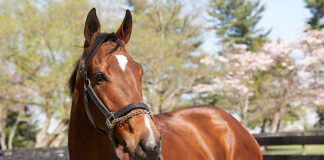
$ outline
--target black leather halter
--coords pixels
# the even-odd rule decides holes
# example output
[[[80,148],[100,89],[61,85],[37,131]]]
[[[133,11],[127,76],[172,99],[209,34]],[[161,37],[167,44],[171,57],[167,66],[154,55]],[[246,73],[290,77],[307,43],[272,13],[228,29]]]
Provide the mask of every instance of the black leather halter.
[[[112,131],[115,125],[119,122],[127,119],[137,115],[138,114],[150,114],[150,115],[153,120],[153,117],[149,107],[145,104],[140,102],[136,102],[125,106],[115,112],[109,111],[102,101],[99,98],[96,94],[91,86],[91,82],[89,78],[88,78],[86,66],[86,58],[85,53],[82,55],[82,59],[80,67],[80,73],[84,83],[84,101],[86,114],[90,122],[93,126],[95,128],[100,132],[108,136],[117,147],[117,142],[113,139],[112,135]],[[107,128],[105,130],[98,127],[94,121],[89,110],[88,103],[88,97],[90,97],[97,107],[105,117],[106,118],[106,122],[105,123]],[[95,49],[91,51],[95,52],[97,51],[99,47],[94,47],[96,48]],[[136,109],[140,109],[138,111],[130,112]]]

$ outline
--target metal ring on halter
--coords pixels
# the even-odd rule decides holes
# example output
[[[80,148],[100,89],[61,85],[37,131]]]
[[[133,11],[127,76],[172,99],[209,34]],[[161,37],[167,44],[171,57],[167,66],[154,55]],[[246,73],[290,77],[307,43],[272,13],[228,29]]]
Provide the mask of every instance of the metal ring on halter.
[[[90,79],[86,76],[85,80],[84,81],[84,86],[87,88],[91,87],[91,85],[90,87],[91,83]]]
[[[88,85],[91,85],[91,82],[89,78],[86,78],[84,85],[86,87],[88,87]]]

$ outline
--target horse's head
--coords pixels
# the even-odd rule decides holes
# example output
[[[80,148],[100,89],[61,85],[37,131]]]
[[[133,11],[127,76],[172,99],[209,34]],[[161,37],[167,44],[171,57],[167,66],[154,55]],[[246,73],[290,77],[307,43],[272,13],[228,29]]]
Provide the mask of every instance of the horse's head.
[[[132,18],[131,13],[127,10],[123,21],[116,33],[100,33],[100,23],[97,17],[95,9],[92,9],[88,14],[85,24],[84,31],[85,40],[84,47],[84,52],[82,58],[85,62],[86,75],[89,81],[82,80],[82,72],[76,76],[84,85],[90,85],[97,96],[101,101],[108,111],[116,112],[128,105],[137,102],[143,103],[141,79],[142,81],[143,71],[141,65],[134,61],[125,48],[126,45],[130,38],[132,30]],[[140,112],[118,122],[111,130],[112,139],[121,145],[126,146],[130,156],[136,159],[157,159],[160,153],[160,135],[150,115],[145,112]],[[89,107],[95,123],[102,129],[106,128],[105,118],[100,112],[93,100],[89,100]],[[140,108],[134,108],[124,115],[129,115],[140,110]],[[79,68],[82,70],[82,59]],[[112,118],[109,122],[112,123]]]

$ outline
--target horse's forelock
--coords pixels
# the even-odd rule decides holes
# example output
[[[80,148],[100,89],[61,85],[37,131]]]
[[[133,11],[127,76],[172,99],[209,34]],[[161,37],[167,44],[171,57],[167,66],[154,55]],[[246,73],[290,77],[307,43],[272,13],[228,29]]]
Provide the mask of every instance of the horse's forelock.
[[[91,49],[89,53],[85,53],[84,51],[82,57],[86,58],[86,66],[90,64],[89,63],[94,56],[97,52],[97,51],[103,43],[109,41],[114,42],[118,43],[117,44],[113,50],[109,52],[113,52],[117,50],[120,46],[121,45],[115,33],[99,33],[101,34],[97,35],[95,39]],[[75,66],[71,76],[70,77],[68,84],[69,86],[70,94],[72,95],[74,91],[76,86],[76,82],[77,72],[80,64],[80,60],[76,60],[78,61],[75,64]],[[86,43],[85,44],[84,48],[90,47],[86,44]]]

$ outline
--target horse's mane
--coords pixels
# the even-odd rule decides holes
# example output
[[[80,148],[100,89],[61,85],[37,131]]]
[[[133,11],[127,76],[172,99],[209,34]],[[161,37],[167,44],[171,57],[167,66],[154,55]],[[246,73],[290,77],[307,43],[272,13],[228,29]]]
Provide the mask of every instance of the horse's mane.
[[[110,51],[110,53],[116,51],[120,46],[121,45],[115,33],[99,33],[96,37],[93,44],[91,49],[89,53],[85,53],[85,50],[83,53],[81,57],[84,58],[85,58],[85,67],[86,69],[89,63],[97,52],[97,51],[103,43],[108,41],[115,42],[116,42],[116,44],[115,48]],[[76,80],[77,72],[79,68],[80,64],[80,59],[78,59],[75,64],[75,66],[71,76],[70,77],[68,82],[68,86],[70,91],[71,96],[72,95],[75,89],[76,84]],[[85,48],[89,47],[89,43],[85,42],[84,47]]]

